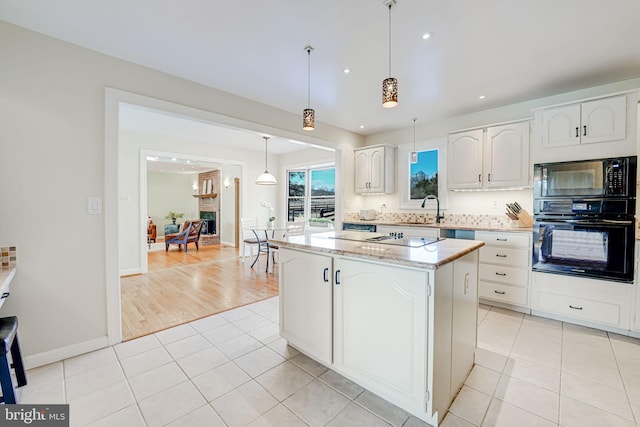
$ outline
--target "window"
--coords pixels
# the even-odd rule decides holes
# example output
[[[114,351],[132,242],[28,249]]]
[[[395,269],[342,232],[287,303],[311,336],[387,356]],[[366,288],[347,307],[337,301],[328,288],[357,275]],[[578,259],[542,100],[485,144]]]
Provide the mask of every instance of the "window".
[[[446,138],[439,138],[421,143],[415,147],[418,154],[418,162],[412,165],[410,153],[413,149],[413,144],[402,144],[398,146],[398,188],[400,195],[400,209],[421,209],[421,202],[426,195],[436,195],[439,199],[441,209],[446,209],[447,202],[446,181]],[[426,208],[431,209],[431,203]]]
[[[410,174],[409,179],[410,199],[414,200],[418,199],[421,200],[428,195],[434,195],[438,196],[438,149],[432,150],[418,151],[417,162],[410,164]]]
[[[291,170],[287,171],[288,183],[288,192],[287,211],[288,221],[294,221],[296,218],[303,217],[307,218],[312,225],[320,225],[323,223],[333,223],[335,216],[335,168],[332,167],[328,168],[315,168]]]

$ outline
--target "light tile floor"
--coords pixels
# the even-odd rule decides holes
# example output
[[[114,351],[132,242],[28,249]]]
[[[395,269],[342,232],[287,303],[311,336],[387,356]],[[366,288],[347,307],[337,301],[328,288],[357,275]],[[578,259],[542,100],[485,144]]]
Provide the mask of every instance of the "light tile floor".
[[[27,371],[29,385],[22,389],[21,403],[70,403],[71,426],[250,426],[254,427],[321,426],[385,426],[424,427],[424,423],[289,347],[278,335],[278,301],[277,297],[111,347]],[[640,426],[635,420],[640,420],[640,340],[564,323],[480,305],[477,363],[441,425],[445,427],[486,426]]]

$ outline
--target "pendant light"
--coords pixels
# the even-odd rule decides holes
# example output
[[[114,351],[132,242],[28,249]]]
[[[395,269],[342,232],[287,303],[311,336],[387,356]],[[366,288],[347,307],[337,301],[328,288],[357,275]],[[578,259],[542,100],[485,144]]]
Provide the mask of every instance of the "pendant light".
[[[416,123],[417,118],[413,118],[413,150],[410,154],[411,162],[412,164],[416,164],[418,161],[418,155],[417,155],[415,143],[416,143],[415,129]]]
[[[398,105],[398,83],[396,78],[391,77],[391,10],[392,6],[395,2],[395,0],[384,0],[384,4],[388,4],[389,16],[389,77],[384,80],[382,84],[382,106],[385,108],[391,108]]]
[[[276,177],[268,172],[267,163],[267,143],[270,137],[266,136],[262,136],[265,140],[265,171],[258,176],[255,182],[258,185],[276,185],[277,183]]]
[[[308,54],[308,104],[307,108],[303,110],[303,130],[310,131],[314,130],[315,126],[315,114],[314,110],[310,108],[310,54],[313,49],[313,46],[306,46],[305,49]]]

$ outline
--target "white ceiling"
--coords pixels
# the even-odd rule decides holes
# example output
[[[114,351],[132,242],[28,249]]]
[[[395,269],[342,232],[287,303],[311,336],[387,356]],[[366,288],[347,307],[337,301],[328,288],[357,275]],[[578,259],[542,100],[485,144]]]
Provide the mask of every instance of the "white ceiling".
[[[399,79],[399,106],[393,109],[381,108],[381,81],[388,76],[388,11],[381,0],[349,0],[329,2],[292,0],[246,0],[242,1],[188,0],[171,2],[152,0],[115,0],[100,2],[81,0],[0,0],[0,19],[101,52],[208,85],[288,111],[300,114],[307,105],[307,54],[303,47],[309,44],[315,48],[311,55],[311,107],[315,109],[318,129],[324,122],[364,135],[411,125],[414,116],[420,123],[640,76],[640,0],[398,0],[392,11],[392,75]],[[427,31],[434,35],[426,41],[420,37]],[[341,71],[347,66],[353,70],[347,76]]]

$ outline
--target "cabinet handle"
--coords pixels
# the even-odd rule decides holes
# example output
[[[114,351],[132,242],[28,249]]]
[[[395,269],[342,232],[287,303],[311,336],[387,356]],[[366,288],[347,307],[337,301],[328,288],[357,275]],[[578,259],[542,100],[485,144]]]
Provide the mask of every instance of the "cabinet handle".
[[[495,275],[501,276],[505,276],[508,274],[504,273],[495,272]]]
[[[497,241],[501,241],[506,242],[507,240],[507,238],[496,238]]]
[[[587,128],[586,124],[583,128],[583,136],[586,136],[587,134]]]
[[[328,268],[324,268],[323,273],[323,279],[326,284],[329,280],[328,279],[328,270],[329,270]]]
[[[569,305],[569,308],[576,310],[583,310],[583,307],[575,307],[571,305]]]
[[[577,139],[579,136],[579,127],[576,127],[576,135],[575,135]]]
[[[0,299],[4,299],[6,298],[11,294],[8,292],[4,292],[0,297]]]
[[[491,175],[489,172],[488,177],[488,182],[491,182]]]
[[[500,291],[494,290],[494,293],[502,295],[504,295],[507,293],[504,291]]]
[[[507,258],[507,255],[505,254],[496,254],[496,257]]]
[[[335,275],[335,283],[336,285],[340,285],[341,283],[339,279],[339,276],[340,270],[336,270]]]
[[[481,182],[481,174],[479,174],[478,177],[478,182]]]

